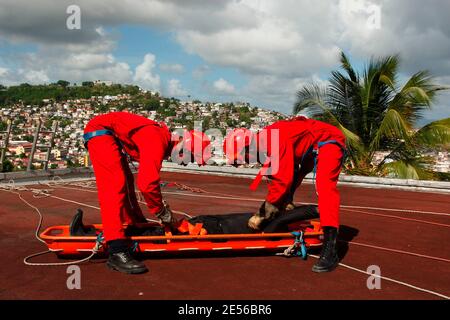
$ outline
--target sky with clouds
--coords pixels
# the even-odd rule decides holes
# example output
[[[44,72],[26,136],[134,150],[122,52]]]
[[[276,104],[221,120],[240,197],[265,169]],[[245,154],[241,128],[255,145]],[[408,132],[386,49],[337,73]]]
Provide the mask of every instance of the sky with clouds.
[[[287,113],[291,112],[296,92],[303,84],[313,81],[326,82],[331,70],[338,68],[338,55],[342,49],[359,68],[369,57],[399,53],[402,59],[400,79],[405,79],[414,72],[424,69],[430,70],[441,84],[450,85],[450,26],[448,22],[449,0],[331,0],[327,1],[305,0],[72,0],[0,0],[0,84],[9,85],[20,83],[47,83],[62,79],[77,82],[88,80],[111,80],[117,83],[130,83],[182,99],[196,99],[212,101],[247,101],[253,104]],[[450,93],[440,94],[434,109],[425,115],[425,119],[431,120],[450,116]],[[78,5],[81,13],[81,29],[68,29],[66,23],[69,16],[66,9],[71,5]]]

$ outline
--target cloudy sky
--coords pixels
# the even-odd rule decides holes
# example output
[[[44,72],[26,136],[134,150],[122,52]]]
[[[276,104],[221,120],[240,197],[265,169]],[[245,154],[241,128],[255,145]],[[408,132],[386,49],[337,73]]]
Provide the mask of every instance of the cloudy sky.
[[[150,90],[158,90],[167,96],[214,101],[246,101],[290,114],[296,91],[304,84],[311,81],[322,82],[327,80],[330,71],[338,67],[338,54],[343,49],[360,68],[369,57],[399,53],[402,59],[401,80],[419,70],[428,69],[436,76],[439,83],[450,85],[450,25],[448,21],[450,1],[444,0],[242,0],[47,0],[0,0],[0,84],[7,85],[22,83],[47,83],[62,79],[77,83],[86,80],[110,80],[120,83],[134,83]],[[433,110],[424,116],[430,120],[450,116],[450,92],[441,95]],[[80,28],[67,28],[67,22],[74,22],[72,12],[66,13],[70,4],[80,7]]]

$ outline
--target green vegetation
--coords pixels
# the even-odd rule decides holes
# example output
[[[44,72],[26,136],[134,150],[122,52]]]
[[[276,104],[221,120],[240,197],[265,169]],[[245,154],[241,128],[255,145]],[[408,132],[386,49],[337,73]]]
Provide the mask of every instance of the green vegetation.
[[[430,170],[431,160],[421,155],[421,151],[431,148],[442,148],[450,143],[450,118],[430,123],[416,131],[414,127],[425,109],[430,109],[438,91],[448,89],[434,84],[432,76],[426,71],[416,72],[402,87],[398,82],[398,74],[399,56],[391,56],[371,60],[360,74],[356,71],[344,53],[341,53],[341,67],[344,72],[333,71],[328,86],[323,87],[314,83],[304,86],[297,94],[297,101],[294,107],[294,113],[305,112],[316,118],[330,123],[340,128],[346,136],[349,151],[345,168],[348,173],[415,179],[438,179],[442,176]],[[373,163],[375,151],[388,151],[387,155],[377,164]]]
[[[1,172],[12,172],[14,170],[14,166],[12,162],[8,160],[4,160],[1,167]]]
[[[139,93],[139,87],[130,85],[125,85],[115,84],[110,86],[102,85],[87,85],[92,82],[82,82],[86,85],[78,86],[69,86],[69,82],[61,80],[56,83],[48,85],[31,85],[26,83],[16,86],[11,86],[0,91],[0,105],[5,105],[17,103],[21,101],[27,105],[43,105],[43,99],[50,99],[57,102],[73,99],[85,99],[90,98],[93,96],[99,96],[125,94],[135,95]]]
[[[7,127],[7,123],[3,121],[0,121],[0,131],[6,131]]]

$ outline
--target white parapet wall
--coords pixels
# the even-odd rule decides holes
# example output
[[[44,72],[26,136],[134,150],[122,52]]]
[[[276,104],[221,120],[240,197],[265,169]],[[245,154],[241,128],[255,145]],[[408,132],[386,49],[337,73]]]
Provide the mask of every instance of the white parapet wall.
[[[22,184],[29,183],[38,182],[49,181],[53,179],[79,179],[94,178],[94,174],[91,167],[81,167],[79,168],[51,169],[47,170],[43,170],[21,171],[14,172],[0,173],[0,183],[8,183],[12,181]]]
[[[368,188],[382,188],[424,192],[445,193],[450,194],[450,182],[414,180],[397,179],[346,175],[342,174],[339,180],[339,185],[345,185]],[[68,168],[64,169],[37,170],[26,172],[20,172],[0,173],[0,183],[7,183],[12,180],[18,183],[22,184],[48,181],[57,178],[76,180],[79,179],[94,178],[94,174],[91,168]],[[163,162],[162,171],[195,174],[204,174],[222,176],[229,176],[249,179],[253,179],[258,172],[258,168],[236,168],[229,166],[199,166],[192,164],[185,166],[178,165],[170,162]],[[305,183],[312,183],[312,174],[308,174],[305,179]]]
[[[430,181],[406,179],[398,179],[360,176],[354,176],[341,174],[339,180],[339,185],[345,185],[358,186],[368,188],[387,188],[414,191],[448,193],[450,194],[450,182]],[[253,179],[260,169],[255,168],[236,168],[229,166],[204,166],[200,167],[194,164],[190,164],[186,166],[182,166],[169,162],[164,162],[162,171],[173,172],[179,172],[186,173],[231,176]],[[305,183],[312,183],[313,175],[310,174],[305,177]]]

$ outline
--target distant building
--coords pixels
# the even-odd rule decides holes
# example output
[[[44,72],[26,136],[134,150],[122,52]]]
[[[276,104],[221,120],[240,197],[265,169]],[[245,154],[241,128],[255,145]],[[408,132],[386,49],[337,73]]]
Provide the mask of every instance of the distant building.
[[[11,141],[9,142],[8,151],[17,155],[23,154],[31,152],[32,147],[32,143],[31,143],[27,141]]]

